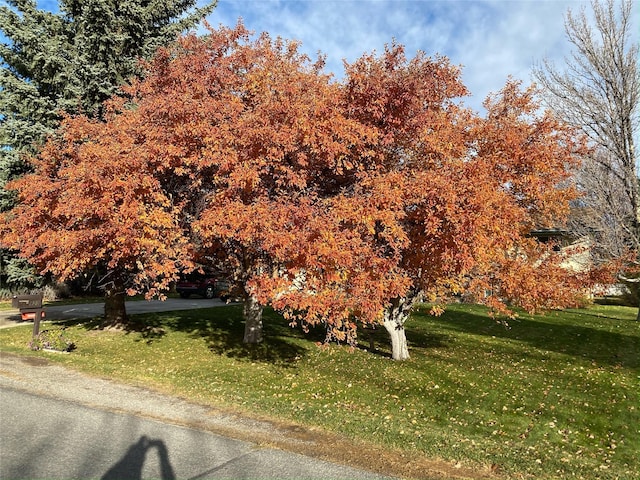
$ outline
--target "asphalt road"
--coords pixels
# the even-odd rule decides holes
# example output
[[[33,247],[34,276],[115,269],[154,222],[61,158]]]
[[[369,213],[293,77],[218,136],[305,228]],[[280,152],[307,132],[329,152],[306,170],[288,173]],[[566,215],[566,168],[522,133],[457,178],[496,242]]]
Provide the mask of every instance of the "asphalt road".
[[[0,358],[0,478],[7,480],[44,478],[51,479],[70,479],[139,480],[153,478],[165,480],[184,479],[324,479],[382,480],[387,477],[275,448],[271,445],[305,442],[304,436],[297,438],[287,430],[267,422],[241,418],[138,387],[128,386],[79,374],[39,358],[25,358],[4,354]],[[221,431],[244,432],[253,442],[214,433]]]

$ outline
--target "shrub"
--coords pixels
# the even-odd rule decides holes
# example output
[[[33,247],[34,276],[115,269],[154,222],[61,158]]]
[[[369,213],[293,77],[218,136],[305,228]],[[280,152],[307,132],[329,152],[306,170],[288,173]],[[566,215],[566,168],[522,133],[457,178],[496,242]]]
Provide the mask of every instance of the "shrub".
[[[44,349],[65,352],[70,352],[76,348],[75,344],[66,336],[65,328],[60,328],[58,329],[50,329],[41,331],[29,344],[29,347],[33,350],[42,350]]]

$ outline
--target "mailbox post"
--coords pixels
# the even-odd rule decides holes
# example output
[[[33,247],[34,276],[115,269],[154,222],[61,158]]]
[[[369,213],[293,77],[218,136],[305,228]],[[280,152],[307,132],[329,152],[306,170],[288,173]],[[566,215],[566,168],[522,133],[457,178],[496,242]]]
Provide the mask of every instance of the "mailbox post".
[[[45,317],[44,310],[42,306],[43,296],[41,293],[34,295],[17,295],[12,298],[12,307],[20,310],[22,320],[30,320],[32,317],[34,322],[33,333],[34,338],[39,334],[39,330],[41,319]]]

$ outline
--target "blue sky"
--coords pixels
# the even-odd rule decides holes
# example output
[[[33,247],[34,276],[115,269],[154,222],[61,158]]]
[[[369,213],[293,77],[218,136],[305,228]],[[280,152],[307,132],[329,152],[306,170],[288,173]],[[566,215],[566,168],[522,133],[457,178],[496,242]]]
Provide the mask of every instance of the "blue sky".
[[[303,51],[313,57],[320,51],[327,56],[327,69],[340,78],[343,72],[342,60],[353,61],[366,52],[383,50],[385,45],[394,39],[405,46],[408,54],[412,55],[419,49],[430,55],[439,54],[447,56],[453,64],[462,66],[464,82],[472,94],[464,103],[478,111],[487,93],[499,91],[509,75],[530,84],[532,66],[546,57],[555,61],[558,66],[562,66],[564,57],[571,52],[564,33],[564,16],[569,8],[576,13],[590,4],[587,0],[322,0],[219,0],[218,7],[207,19],[214,28],[220,24],[232,26],[241,18],[250,30],[301,41]],[[41,8],[56,9],[56,0],[37,0]]]

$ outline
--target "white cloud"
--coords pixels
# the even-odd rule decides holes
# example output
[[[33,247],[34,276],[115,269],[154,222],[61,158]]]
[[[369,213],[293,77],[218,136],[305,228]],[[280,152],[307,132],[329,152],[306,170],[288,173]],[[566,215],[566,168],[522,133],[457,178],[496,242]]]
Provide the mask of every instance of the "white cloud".
[[[464,102],[478,110],[487,93],[499,91],[509,75],[529,83],[532,65],[546,57],[562,60],[569,47],[564,36],[564,15],[569,7],[576,11],[589,4],[587,0],[503,0],[489,1],[457,0],[320,0],[313,1],[289,0],[220,0],[217,9],[210,17],[211,24],[233,25],[241,15],[247,27],[257,32],[268,31],[271,35],[300,40],[304,51],[312,56],[320,50],[327,55],[327,68],[338,76],[342,76],[342,59],[353,61],[365,52],[380,51],[394,38],[406,46],[409,56],[420,49],[431,55],[438,53],[445,55],[455,64],[463,66],[463,79],[473,96]]]
[[[589,12],[589,0],[219,0],[218,6],[208,19],[215,28],[219,23],[233,27],[241,16],[246,26],[258,33],[265,31],[272,35],[301,41],[303,51],[313,58],[319,51],[327,55],[327,69],[339,77],[343,74],[342,59],[353,62],[364,53],[374,50],[379,52],[394,39],[405,45],[409,56],[422,49],[429,55],[440,54],[447,56],[454,65],[463,65],[463,80],[473,96],[464,101],[478,111],[487,94],[498,91],[510,75],[528,84],[531,80],[531,67],[546,57],[561,66],[571,47],[564,37],[564,16],[569,8],[577,13],[585,6]],[[38,0],[38,7],[53,11],[57,10],[57,0]],[[640,19],[640,2],[634,2],[636,12],[635,17]],[[633,40],[638,43],[638,32]],[[200,5],[209,0],[199,0]]]

